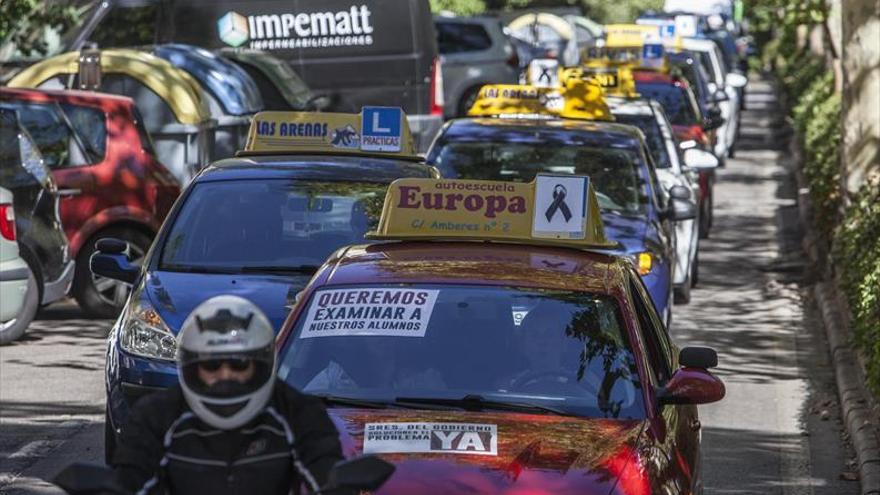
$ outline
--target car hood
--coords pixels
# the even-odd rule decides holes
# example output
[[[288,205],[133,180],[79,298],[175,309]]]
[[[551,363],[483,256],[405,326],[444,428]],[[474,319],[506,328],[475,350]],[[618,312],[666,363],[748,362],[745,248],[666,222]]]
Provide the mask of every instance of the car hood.
[[[198,304],[213,296],[222,295],[237,295],[249,300],[262,309],[272,323],[277,333],[293,305],[296,294],[306,286],[312,276],[306,275],[225,274],[201,274],[155,271],[148,274],[143,283],[144,290],[153,306],[172,332],[176,335],[185,319]]]
[[[627,254],[632,254],[645,251],[645,239],[648,231],[649,223],[645,217],[641,216],[622,216],[603,212],[602,216],[606,237],[613,241],[621,242]]]
[[[640,435],[646,422],[633,420],[586,419],[571,417],[506,413],[406,410],[336,409],[329,410],[339,431],[346,456],[363,454],[365,449],[365,430],[369,430],[366,453],[376,453],[396,465],[396,471],[386,484],[374,493],[378,495],[467,493],[474,494],[553,494],[608,495],[619,481],[625,488],[638,484],[637,490],[626,493],[647,493],[647,481],[636,453]],[[399,435],[401,431],[418,432],[409,436]]]

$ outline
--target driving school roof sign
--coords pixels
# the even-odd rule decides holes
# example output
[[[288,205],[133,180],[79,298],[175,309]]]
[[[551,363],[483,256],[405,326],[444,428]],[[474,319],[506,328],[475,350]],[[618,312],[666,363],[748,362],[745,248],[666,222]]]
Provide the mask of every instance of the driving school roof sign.
[[[596,196],[588,177],[567,175],[539,174],[532,183],[520,183],[496,181],[404,178],[396,180],[390,185],[377,231],[369,233],[367,237],[378,239],[461,239],[521,242],[532,244],[549,244],[588,248],[592,247],[607,248],[615,246],[605,238]]]
[[[361,114],[268,111],[257,113],[252,120],[245,148],[245,152],[293,153],[316,152],[340,154],[364,152],[373,153],[386,153],[404,156],[415,156],[412,137],[405,115],[401,109],[393,107],[363,107]]]

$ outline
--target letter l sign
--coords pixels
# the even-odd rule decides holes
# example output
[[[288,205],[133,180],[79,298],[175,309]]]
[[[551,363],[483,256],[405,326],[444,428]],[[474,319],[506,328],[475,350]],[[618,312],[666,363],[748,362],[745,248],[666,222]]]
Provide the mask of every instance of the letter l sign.
[[[373,113],[373,123],[372,127],[375,132],[383,133],[386,132],[390,132],[391,129],[387,127],[382,127],[380,126],[379,117],[379,113],[377,112],[378,113]]]

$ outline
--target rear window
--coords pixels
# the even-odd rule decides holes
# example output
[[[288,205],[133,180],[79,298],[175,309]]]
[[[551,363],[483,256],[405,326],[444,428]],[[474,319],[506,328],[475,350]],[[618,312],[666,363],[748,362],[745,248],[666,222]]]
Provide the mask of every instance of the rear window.
[[[478,24],[446,22],[437,22],[436,27],[439,53],[444,54],[450,54],[485,50],[489,49],[492,44],[491,39],[483,26]]]
[[[21,125],[29,132],[43,157],[47,166],[51,168],[85,165],[89,163],[89,158],[81,148],[75,135],[69,126],[64,114],[60,107],[54,103],[37,103],[17,101],[9,103],[17,108]]]
[[[657,100],[663,107],[672,125],[687,126],[695,125],[699,124],[699,119],[695,101],[691,92],[686,88],[676,85],[665,83],[645,83],[637,82],[636,89],[644,98]]]
[[[18,123],[14,111],[10,109],[0,108],[0,168],[3,172],[0,177],[6,177],[7,172],[13,172],[20,162],[20,156],[18,140]]]
[[[364,233],[376,227],[384,202],[387,184],[348,182],[323,182],[286,179],[202,182],[194,185],[164,242],[159,270],[250,271],[317,268],[336,250],[343,246],[365,242]]]
[[[449,178],[527,182],[532,181],[538,173],[556,173],[586,175],[592,179],[602,209],[628,214],[637,214],[642,212],[647,199],[640,174],[642,161],[636,150],[588,146],[570,142],[563,144],[544,141],[526,142],[480,140],[476,141],[449,141],[436,143],[428,161],[439,168],[443,177]]]

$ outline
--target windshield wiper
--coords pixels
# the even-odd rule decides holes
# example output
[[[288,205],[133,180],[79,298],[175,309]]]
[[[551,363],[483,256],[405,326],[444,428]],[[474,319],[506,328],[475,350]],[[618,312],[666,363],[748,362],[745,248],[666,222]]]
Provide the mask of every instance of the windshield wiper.
[[[288,266],[282,265],[272,266],[266,265],[268,266],[245,266],[241,267],[241,273],[291,273],[312,275],[318,271],[319,266],[315,265],[298,265]]]
[[[574,414],[548,406],[538,404],[500,401],[486,399],[480,395],[470,394],[460,398],[424,397],[399,397],[395,399],[394,405],[427,405],[455,407],[470,411],[496,410],[543,414],[551,414],[565,416],[574,416]]]
[[[383,409],[392,405],[387,402],[379,400],[375,400],[354,398],[330,395],[316,394],[314,395],[320,398],[328,405],[348,406],[362,408]]]

